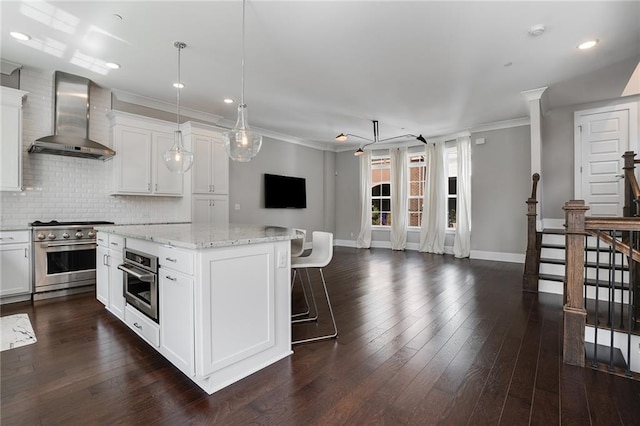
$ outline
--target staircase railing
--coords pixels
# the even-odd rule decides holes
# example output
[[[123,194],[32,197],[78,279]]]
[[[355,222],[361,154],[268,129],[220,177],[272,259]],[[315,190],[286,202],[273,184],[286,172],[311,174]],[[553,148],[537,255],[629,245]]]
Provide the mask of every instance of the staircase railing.
[[[531,197],[526,201],[527,207],[527,246],[525,258],[525,263],[523,277],[523,291],[537,292],[538,288],[540,259],[540,255],[542,235],[537,229],[536,222],[537,224],[537,187],[540,176],[537,172],[532,175],[532,188]]]

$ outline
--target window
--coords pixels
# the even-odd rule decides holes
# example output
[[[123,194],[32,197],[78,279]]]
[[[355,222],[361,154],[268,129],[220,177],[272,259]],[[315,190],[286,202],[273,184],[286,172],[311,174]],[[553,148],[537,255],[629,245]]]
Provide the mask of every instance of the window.
[[[391,195],[390,172],[390,156],[372,157],[372,177],[371,181],[372,185],[372,226],[391,226]]]
[[[426,177],[426,166],[424,154],[408,154],[408,162],[407,160],[408,169],[408,227],[420,227],[422,219],[422,209],[424,194],[424,189]]]
[[[452,147],[446,147],[446,169],[448,179],[447,198],[447,229],[455,229],[456,227],[457,192],[457,148],[455,145]]]

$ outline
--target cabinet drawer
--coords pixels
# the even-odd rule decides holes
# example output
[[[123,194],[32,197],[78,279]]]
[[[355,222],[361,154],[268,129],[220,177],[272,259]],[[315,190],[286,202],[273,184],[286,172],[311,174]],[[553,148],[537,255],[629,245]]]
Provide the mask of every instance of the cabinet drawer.
[[[109,236],[109,248],[115,250],[121,251],[124,249],[125,245],[125,238],[117,235],[112,234],[110,235]]]
[[[159,250],[159,260],[160,266],[178,271],[189,275],[193,275],[194,265],[194,261],[192,252],[182,250],[167,246],[161,246]]]
[[[155,347],[159,347],[160,338],[159,337],[159,325],[154,322],[138,311],[127,304],[125,308],[125,323],[140,336],[150,344]]]
[[[21,243],[30,243],[30,235],[29,231],[2,231],[0,234],[0,245],[6,244]]]

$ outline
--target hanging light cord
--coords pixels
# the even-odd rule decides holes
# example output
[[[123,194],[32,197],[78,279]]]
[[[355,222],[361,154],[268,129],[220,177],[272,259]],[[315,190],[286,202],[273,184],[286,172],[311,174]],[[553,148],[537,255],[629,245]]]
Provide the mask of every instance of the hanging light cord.
[[[180,124],[180,95],[181,77],[180,73],[181,65],[181,51],[183,47],[182,44],[177,43],[178,53],[178,62],[177,60],[178,65],[177,70],[178,80],[176,84],[177,92],[177,126],[179,130]]]
[[[245,10],[246,0],[243,0],[242,5],[242,31],[241,36],[242,40],[241,75],[241,103],[243,108],[246,107],[244,99],[244,88],[245,66]]]

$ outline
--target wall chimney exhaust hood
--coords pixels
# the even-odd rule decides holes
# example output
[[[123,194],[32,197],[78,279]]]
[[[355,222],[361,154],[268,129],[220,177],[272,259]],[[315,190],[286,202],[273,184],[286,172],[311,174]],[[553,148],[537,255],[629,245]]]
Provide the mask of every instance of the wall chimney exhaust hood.
[[[112,159],[116,152],[106,146],[89,139],[89,92],[90,80],[85,78],[65,73],[56,70],[54,86],[54,135],[38,138],[29,148],[28,153],[41,153],[104,160]]]

